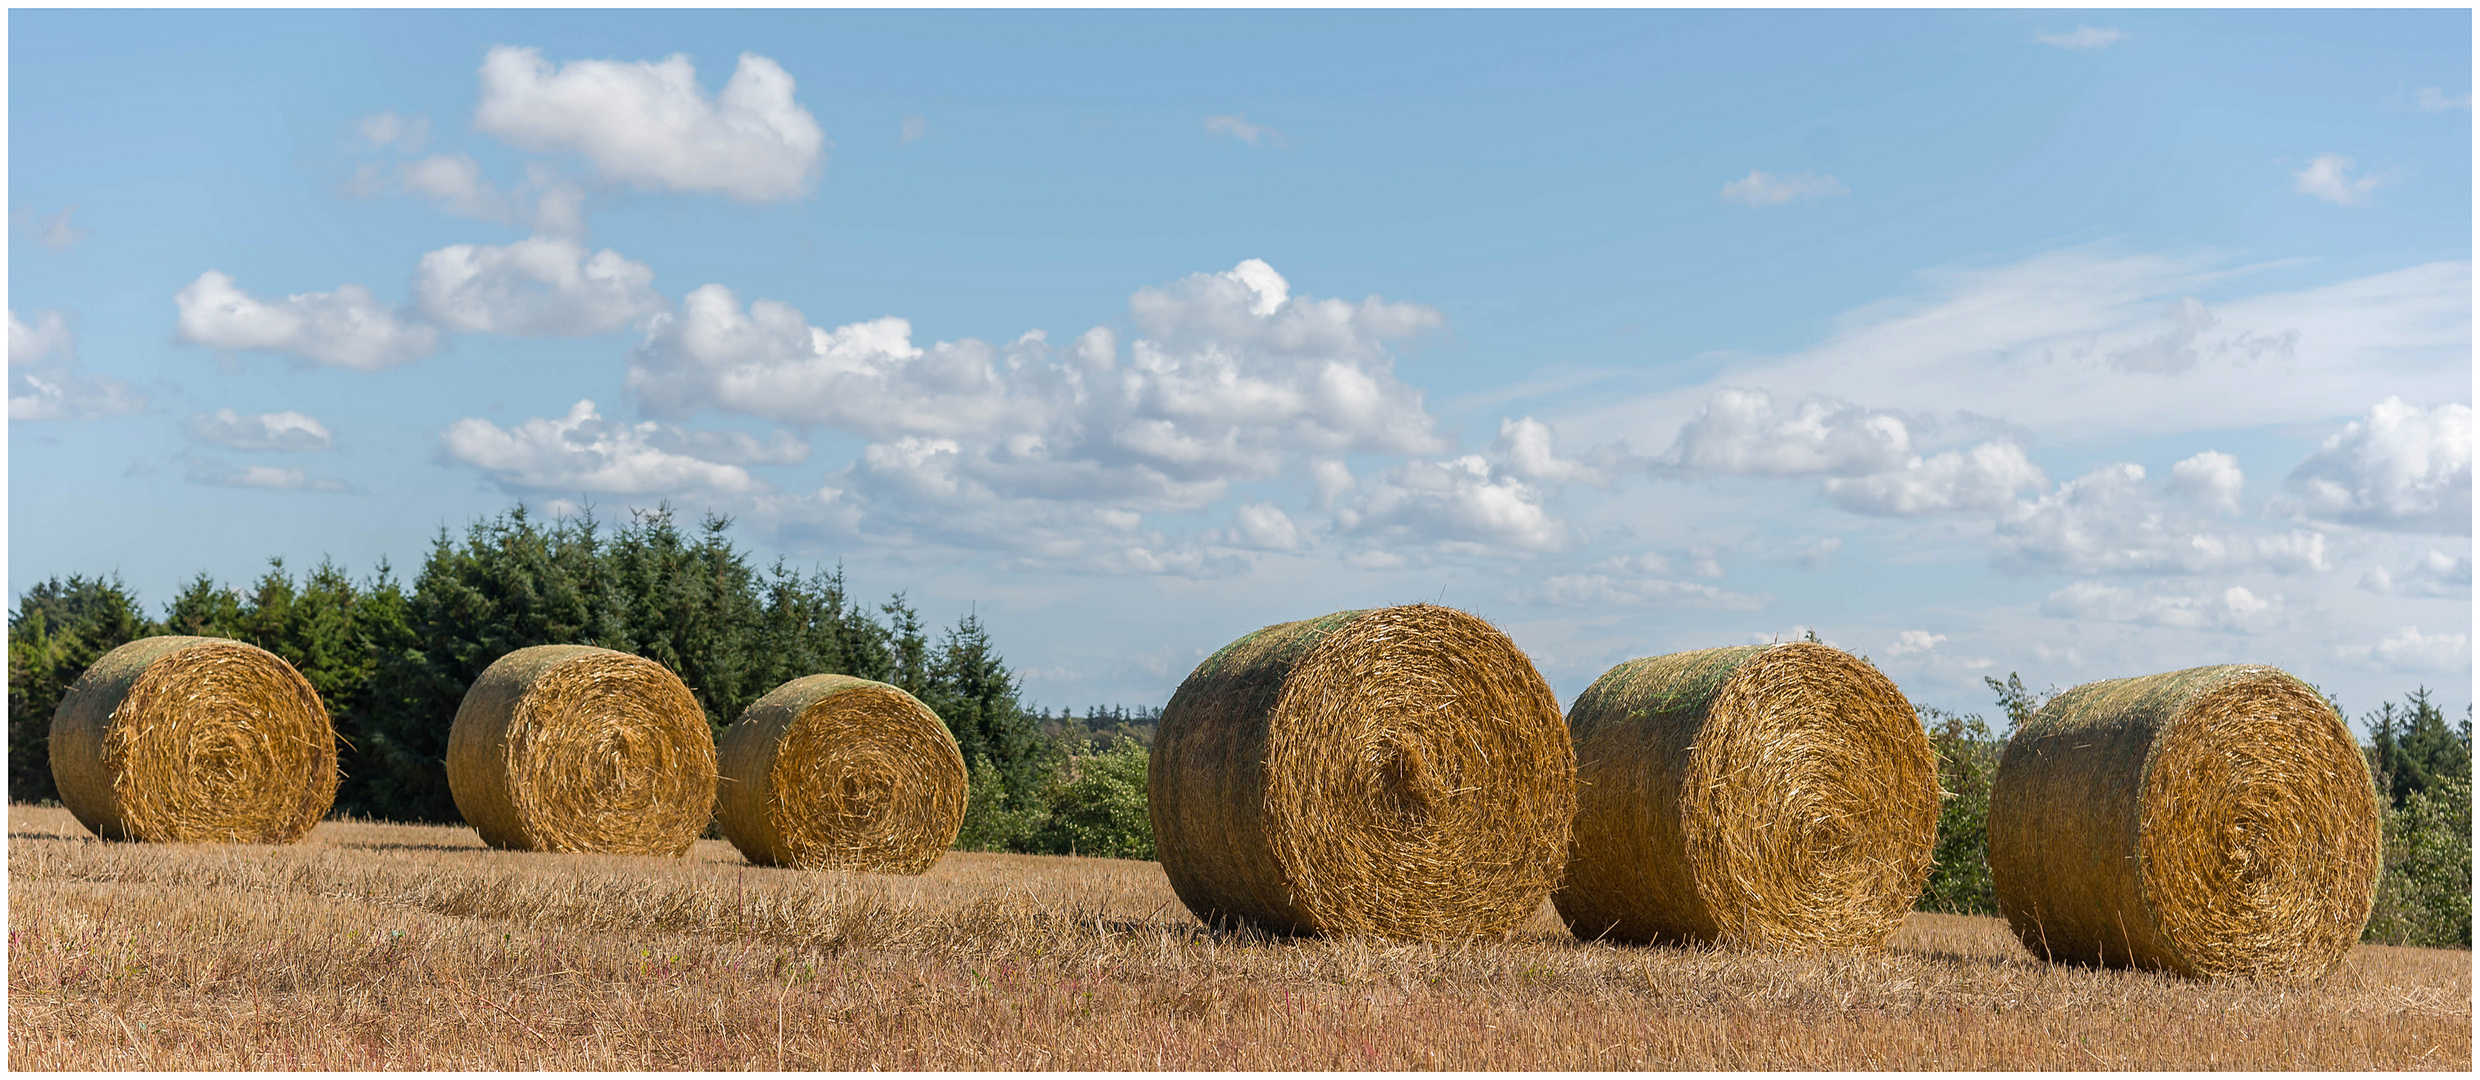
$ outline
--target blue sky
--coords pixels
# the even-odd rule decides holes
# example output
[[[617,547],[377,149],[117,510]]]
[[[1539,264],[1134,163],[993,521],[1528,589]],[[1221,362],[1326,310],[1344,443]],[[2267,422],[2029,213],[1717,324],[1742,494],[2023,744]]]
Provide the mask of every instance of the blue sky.
[[[1160,704],[1201,656],[1253,627],[1350,606],[1442,599],[1507,627],[1566,699],[1624,658],[1816,631],[1880,664],[1922,703],[1987,710],[1980,677],[2018,671],[2035,687],[2237,660],[2281,664],[2361,709],[2423,683],[2459,709],[2471,699],[2471,29],[2469,12],[14,12],[10,13],[10,584],[114,570],[158,606],[196,572],[245,583],[269,557],[414,570],[431,536],[513,505],[725,512],[758,557],[843,565],[864,596],[904,589],[937,622],[978,610],[1040,704]]]

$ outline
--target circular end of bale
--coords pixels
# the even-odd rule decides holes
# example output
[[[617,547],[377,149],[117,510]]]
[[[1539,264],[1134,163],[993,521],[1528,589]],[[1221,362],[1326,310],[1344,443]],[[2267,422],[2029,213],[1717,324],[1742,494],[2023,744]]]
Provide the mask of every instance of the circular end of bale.
[[[1267,627],[1223,649],[1193,672],[1164,711],[1150,765],[1149,793],[1159,857],[1183,902],[1209,925],[1233,919],[1278,933],[1318,932],[1416,939],[1449,939],[1501,933],[1529,918],[1560,878],[1575,799],[1574,756],[1552,692],[1529,660],[1501,631],[1475,616],[1433,605],[1410,605]]]
[[[967,803],[967,771],[953,735],[934,712],[901,688],[845,675],[813,675],[788,682],[751,705],[718,741],[720,775],[716,817],[724,834],[753,864],[918,875],[934,866],[959,833]]]
[[[668,855],[685,854],[710,822],[716,791],[715,742],[702,710],[681,680],[655,661],[592,646],[554,645],[517,650],[494,662],[468,690],[452,727],[446,768],[458,810],[488,844],[506,849]]]
[[[1799,642],[1707,650],[1630,661],[1611,670],[1580,696],[1568,719],[1580,762],[1580,802],[1567,878],[1553,902],[1578,937],[1642,943],[1712,942],[1773,950],[1877,947],[1901,924],[1925,883],[1934,849],[1940,797],[1934,754],[1914,710],[1895,684],[1864,661],[1822,644]]]
[[[49,744],[51,764],[62,802],[85,826],[104,838],[142,841],[292,843],[308,833],[332,806],[339,779],[334,728],[315,690],[290,664],[270,652],[239,641],[207,637],[161,636],[130,641],[97,660],[65,694],[53,718]]]
[[[2035,954],[2072,962],[2148,968],[2201,978],[2234,976],[2316,978],[2333,969],[2358,939],[2368,918],[2381,865],[2379,809],[2363,756],[2344,721],[2313,688],[2277,668],[2255,665],[2227,665],[2081,685],[2052,701],[2012,739],[1992,793],[1990,861],[2001,911]]]

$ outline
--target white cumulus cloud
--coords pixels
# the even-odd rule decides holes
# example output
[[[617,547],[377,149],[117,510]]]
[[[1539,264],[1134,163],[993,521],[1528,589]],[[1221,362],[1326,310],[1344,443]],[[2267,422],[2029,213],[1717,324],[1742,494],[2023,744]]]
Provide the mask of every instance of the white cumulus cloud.
[[[2280,596],[2261,597],[2242,586],[2232,585],[2218,591],[2192,593],[2155,587],[2141,590],[2089,581],[2072,584],[2051,594],[2040,604],[2040,613],[2051,618],[2103,621],[2240,634],[2262,634],[2285,626],[2285,599]]]
[[[2405,626],[2370,645],[2348,645],[2336,651],[2341,658],[2362,660],[2381,669],[2404,672],[2454,675],[2470,671],[2472,657],[2470,635],[2461,633],[2424,633],[2416,626]]]
[[[2285,479],[2285,487],[2296,500],[2296,509],[2311,517],[2379,529],[2470,535],[2472,512],[2472,409],[2454,401],[2425,409],[2390,396],[2326,441]]]
[[[1672,446],[1655,460],[1657,465],[1671,470],[1716,474],[1861,476],[1905,467],[1913,458],[1911,431],[1902,416],[1820,396],[1807,396],[1788,412],[1777,410],[1771,394],[1763,390],[1724,389],[1715,392],[1694,418],[1683,424]]]
[[[1442,461],[1411,460],[1362,487],[1354,504],[1336,510],[1336,519],[1346,530],[1409,545],[1436,544],[1448,550],[1475,553],[1491,551],[1554,551],[1567,545],[1570,531],[1544,508],[1539,490],[1496,468],[1482,456],[1468,455]]]
[[[796,308],[766,299],[743,306],[729,289],[712,284],[692,291],[675,312],[657,316],[632,357],[626,385],[649,410],[672,417],[708,409],[795,424],[828,426],[885,442],[911,437],[955,442],[958,468],[1005,497],[1121,501],[1157,508],[1203,506],[1234,480],[1272,479],[1297,455],[1428,452],[1445,446],[1418,392],[1392,375],[1395,346],[1442,323],[1435,310],[1371,298],[1358,304],[1290,295],[1286,281],[1251,259],[1232,270],[1138,291],[1130,303],[1140,336],[1125,351],[1110,330],[1096,327],[1062,350],[1037,331],[999,348],[973,339],[917,345],[906,320],[890,317],[828,329],[811,326]]]
[[[1305,546],[1305,539],[1296,524],[1279,508],[1270,503],[1254,502],[1243,504],[1235,509],[1232,525],[1233,538],[1242,545],[1278,551],[1299,551]]]
[[[1753,168],[1746,177],[1727,182],[1719,192],[1722,199],[1752,207],[1777,206],[1800,200],[1838,197],[1848,194],[1848,188],[1834,176],[1819,174],[1801,174],[1789,176],[1778,176]]]
[[[58,310],[38,311],[33,325],[20,321],[12,308],[8,314],[8,362],[12,367],[40,363],[47,360],[70,361],[75,360],[75,337],[66,313]]]
[[[1682,428],[1670,448],[1653,460],[1656,472],[1823,477],[1822,490],[1833,503],[1855,513],[1889,516],[2004,508],[2020,490],[2044,488],[2048,477],[2010,440],[2000,440],[1926,456],[1916,453],[1910,422],[1896,412],[1871,409],[1819,395],[1807,396],[1788,412],[1777,409],[1770,393],[1762,390],[1719,389]]]
[[[125,415],[142,411],[147,403],[132,385],[110,376],[84,374],[77,369],[75,334],[66,313],[55,309],[38,312],[32,325],[19,320],[12,308],[8,313],[9,335],[8,415],[11,421],[73,420]]]
[[[1899,516],[1965,510],[1992,510],[2006,507],[2019,491],[2046,488],[2048,477],[2012,441],[1998,440],[1927,457],[1913,456],[1899,469],[1858,477],[1832,477],[1822,481],[1822,490],[1834,504],[1850,512],[1880,516]]]
[[[270,301],[258,299],[237,288],[231,276],[210,269],[176,293],[178,339],[223,350],[246,349],[269,351],[359,370],[374,370],[426,356],[438,347],[436,328],[403,316],[381,303],[364,287],[347,283],[332,293],[301,293]]]
[[[2205,451],[2174,464],[2167,489],[2170,494],[2204,511],[2226,515],[2238,515],[2245,478],[2234,456],[2216,451]]]
[[[806,456],[806,448],[783,434],[770,442],[740,433],[691,432],[662,422],[621,423],[603,419],[592,400],[580,400],[561,419],[532,418],[506,429],[478,417],[453,422],[441,436],[440,453],[445,460],[474,467],[509,489],[552,493],[687,494],[755,495],[770,490],[743,465],[795,463]]]
[[[295,452],[325,450],[332,446],[332,434],[327,427],[315,419],[299,412],[289,411],[243,415],[231,408],[221,408],[212,413],[192,414],[185,423],[185,430],[190,437],[201,442],[238,450]]]
[[[1587,460],[1559,456],[1555,447],[1555,433],[1549,425],[1530,416],[1514,419],[1502,419],[1495,451],[1514,475],[1534,483],[1555,484],[1577,482],[1606,486],[1610,480],[1606,470]],[[1614,451],[1604,456],[1616,458]]]
[[[2293,175],[2295,191],[2344,206],[2363,205],[2380,182],[2376,177],[2364,175],[2353,176],[2354,159],[2335,153],[2324,153]]]
[[[2398,574],[2382,566],[2373,567],[2364,574],[2360,584],[2364,589],[2384,595],[2435,597],[2467,597],[2471,594],[2473,561],[2470,553],[2454,554],[2431,549]]]
[[[2325,535],[2313,531],[2261,532],[2223,528],[2190,501],[2146,486],[2144,468],[2128,462],[2101,467],[2031,501],[2018,503],[2001,517],[1994,537],[1999,565],[2021,570],[2056,570],[2082,574],[2146,573],[2189,574],[2261,569],[2290,573],[2329,570]]]
[[[475,127],[520,149],[540,153],[576,152],[609,179],[653,189],[719,193],[750,202],[786,199],[802,194],[824,170],[825,135],[814,117],[794,99],[795,82],[776,61],[754,53],[743,53],[729,82],[711,99],[698,83],[691,59],[679,53],[660,61],[577,60],[558,65],[543,58],[538,48],[499,46],[489,51],[481,68]]]
[[[1937,645],[1947,640],[1947,636],[1923,630],[1906,630],[1900,632],[1896,640],[1887,649],[1887,656],[1894,657],[1916,654],[1927,654],[1933,651]]]
[[[458,330],[520,335],[584,335],[625,328],[666,309],[667,303],[650,287],[654,271],[609,249],[590,254],[575,241],[555,237],[536,237],[503,246],[458,244],[423,255],[415,275],[414,292],[425,314],[442,325]]]

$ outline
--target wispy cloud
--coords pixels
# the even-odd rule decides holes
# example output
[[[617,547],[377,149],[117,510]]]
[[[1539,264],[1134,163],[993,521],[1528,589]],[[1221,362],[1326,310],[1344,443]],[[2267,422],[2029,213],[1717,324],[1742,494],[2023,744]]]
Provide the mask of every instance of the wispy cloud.
[[[2062,32],[2041,31],[2034,34],[2033,41],[2064,49],[2081,51],[2105,48],[2127,37],[2126,32],[2115,28],[2099,28],[2080,24],[2074,30]]]
[[[1720,197],[1727,201],[1738,202],[1751,207],[1762,207],[1780,205],[1799,200],[1836,197],[1848,194],[1848,188],[1832,175],[1808,174],[1780,177],[1753,168],[1746,177],[1726,183],[1721,189]]]
[[[2346,206],[2365,205],[2370,193],[2380,182],[2377,177],[2364,175],[2353,176],[2354,159],[2339,154],[2327,153],[2320,155],[2304,168],[2293,174],[2295,191]]]
[[[17,225],[41,245],[55,252],[66,252],[90,235],[90,230],[74,225],[71,219],[77,204],[70,204],[49,215],[37,215],[28,207],[20,207],[14,215]]]
[[[2458,109],[2469,111],[2472,105],[2472,96],[2467,92],[2459,96],[2449,96],[2439,87],[2428,87],[2417,91],[2414,100],[2415,107],[2422,112],[2437,113]]]
[[[928,133],[928,126],[924,117],[918,114],[905,116],[900,122],[900,145],[908,145],[925,137]]]
[[[1202,128],[1210,133],[1229,136],[1240,140],[1255,148],[1271,147],[1278,149],[1288,148],[1291,143],[1285,134],[1269,126],[1248,121],[1243,114],[1219,114],[1205,117]]]

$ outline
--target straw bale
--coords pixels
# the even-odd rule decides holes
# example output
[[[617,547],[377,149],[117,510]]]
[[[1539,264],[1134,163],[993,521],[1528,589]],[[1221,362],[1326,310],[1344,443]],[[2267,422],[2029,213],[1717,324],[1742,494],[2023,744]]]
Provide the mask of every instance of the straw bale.
[[[685,854],[711,821],[717,772],[713,735],[697,702],[680,679],[654,661],[592,646],[552,645],[515,650],[492,664],[466,692],[452,727],[446,763],[452,794],[461,814],[487,844],[506,849],[674,855]]]
[[[103,838],[146,841],[292,843],[308,833],[331,807],[339,781],[335,732],[316,691],[282,658],[247,643],[211,637],[159,636],[128,642],[97,660],[64,695],[51,722],[49,759],[62,802],[82,824]]]
[[[1317,932],[1444,940],[1505,932],[1531,915],[1559,880],[1575,798],[1574,757],[1552,692],[1521,649],[1486,621],[1445,607],[1413,605],[1337,614],[1264,628],[1223,648],[1194,669],[1161,716],[1149,765],[1149,806],[1160,863],[1183,904],[1209,925],[1237,922],[1284,934]]]
[[[753,864],[920,875],[934,866],[959,833],[967,803],[967,770],[952,733],[932,710],[900,688],[846,675],[821,674],[790,680],[753,704],[720,736],[717,817],[723,833]]]
[[[2236,975],[2316,977],[2330,970],[2358,939],[2370,912],[2381,859],[2378,807],[2366,764],[2347,726],[2320,694],[2285,671],[2262,665],[2225,665],[2085,684],[2059,695],[2012,736],[1994,781],[1988,825],[1990,864],[1999,910],[2034,954],[2062,961],[2162,970],[2200,978]]]
[[[1796,642],[1700,650],[1628,661],[1608,671],[1578,698],[1567,717],[1579,762],[1579,802],[1566,881],[1552,899],[1578,938],[1643,943],[1709,942],[1774,950],[1877,947],[1900,925],[1926,881],[1934,846],[1940,794],[1933,751],[1913,709],[1895,685],[1866,662],[1820,643]]]

